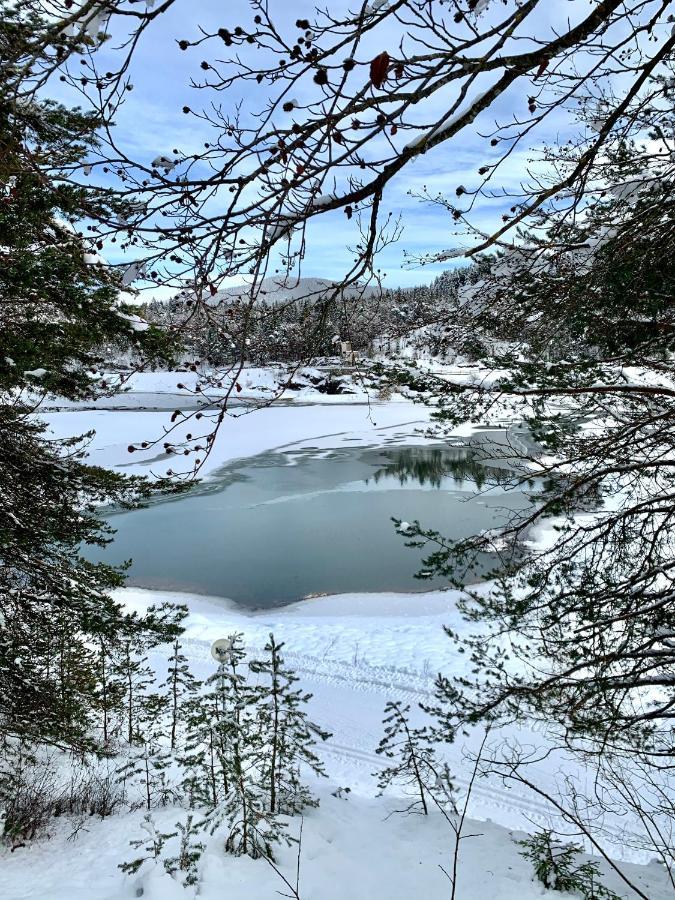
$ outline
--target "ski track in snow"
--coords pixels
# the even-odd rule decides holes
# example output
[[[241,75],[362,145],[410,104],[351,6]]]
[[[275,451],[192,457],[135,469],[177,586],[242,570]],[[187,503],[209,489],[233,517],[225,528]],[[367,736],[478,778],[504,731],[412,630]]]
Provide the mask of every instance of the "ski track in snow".
[[[372,667],[361,661],[351,664],[337,660],[323,661],[316,657],[291,650],[284,647],[284,658],[291,664],[294,671],[307,679],[331,685],[344,685],[353,690],[390,695],[406,694],[408,699],[418,702],[428,701],[434,694],[433,686],[434,678],[385,667]],[[211,660],[210,642],[187,638],[183,642],[186,652],[194,659]],[[249,644],[247,648],[250,655],[263,654],[263,645],[253,645]]]

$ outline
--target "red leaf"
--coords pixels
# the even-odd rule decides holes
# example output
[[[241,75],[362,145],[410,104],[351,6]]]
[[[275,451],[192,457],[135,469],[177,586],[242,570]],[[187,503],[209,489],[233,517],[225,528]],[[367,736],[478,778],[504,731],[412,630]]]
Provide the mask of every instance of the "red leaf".
[[[209,287],[211,296],[214,296],[217,292],[217,288],[212,284],[210,284]]]
[[[371,62],[370,67],[370,79],[373,85],[377,88],[381,88],[386,79],[390,61],[389,54],[385,51],[376,56]]]
[[[241,386],[238,382],[234,384],[237,392],[241,392],[242,390],[242,388]]]
[[[543,74],[546,69],[548,65],[548,61],[546,58],[540,65],[536,73],[535,78],[539,77]]]

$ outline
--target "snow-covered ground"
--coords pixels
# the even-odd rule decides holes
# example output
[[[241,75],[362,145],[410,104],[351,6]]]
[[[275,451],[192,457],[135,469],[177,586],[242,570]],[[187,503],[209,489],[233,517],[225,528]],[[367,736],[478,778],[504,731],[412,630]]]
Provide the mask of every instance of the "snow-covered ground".
[[[43,403],[43,408],[138,409],[172,409],[176,407],[193,408],[217,402],[228,395],[233,406],[264,402],[339,404],[343,403],[368,402],[376,392],[367,386],[364,374],[353,368],[344,369],[339,365],[319,369],[307,366],[278,366],[265,367],[247,366],[241,369],[237,367],[219,372],[203,369],[172,371],[138,371],[102,375],[99,380],[102,392],[99,398],[85,402],[71,401],[50,395]],[[320,391],[317,386],[327,378],[343,383],[345,392],[332,394]]]
[[[215,598],[162,594],[161,598],[186,601],[191,609],[183,648],[197,677],[212,673],[211,641],[239,630],[250,652],[261,648],[270,630],[287,643],[283,653],[300,677],[300,686],[312,692],[310,715],[334,734],[320,750],[330,778],[314,787],[322,803],[304,817],[300,866],[300,896],[305,900],[410,900],[419,896],[437,900],[449,896],[449,883],[441,868],[451,871],[455,836],[440,813],[427,818],[397,814],[403,800],[394,794],[378,798],[374,775],[383,763],[374,751],[380,737],[383,706],[389,698],[414,704],[431,699],[434,671],[463,671],[442,628],[442,622],[461,628],[451,591],[420,595],[349,595],[317,599],[267,613],[246,614]],[[2,896],[14,900],[125,900],[139,895],[156,900],[199,897],[205,900],[269,900],[287,889],[267,862],[227,856],[217,842],[211,840],[203,861],[199,894],[178,884],[159,866],[134,877],[121,874],[117,864],[134,857],[128,841],[141,837],[142,810],[99,820],[90,819],[72,840],[68,826],[55,828],[52,838],[2,857]],[[459,857],[458,899],[532,900],[550,895],[532,877],[531,865],[521,858],[513,841],[551,822],[551,811],[538,799],[507,788],[498,780],[478,779],[471,794]],[[609,845],[623,872],[651,900],[665,900],[673,895],[658,864],[635,865],[636,855],[618,845]],[[469,757],[482,735],[478,733],[447,748],[446,754],[462,801],[473,768]],[[564,759],[553,756],[534,769],[537,782],[548,788]],[[159,598],[155,592],[126,589],[119,593],[130,608],[140,609]],[[168,808],[152,811],[157,830],[172,831],[184,812]],[[297,848],[279,848],[278,867],[291,882],[295,882]],[[603,882],[628,899],[636,896],[603,861]],[[544,738],[523,728],[500,733],[497,739],[541,744]],[[150,661],[161,672],[164,657],[156,651]],[[300,818],[291,820],[289,834],[299,835]],[[351,789],[343,798],[333,796],[339,787]]]
[[[402,802],[396,796],[377,798],[374,774],[382,762],[374,752],[380,738],[383,707],[388,700],[402,700],[413,707],[432,698],[435,673],[458,674],[468,671],[466,658],[456,653],[442,626],[466,629],[455,608],[455,593],[348,595],[318,598],[281,609],[248,614],[219,599],[124,589],[119,596],[132,609],[163,599],[182,599],[189,607],[184,650],[197,677],[212,673],[211,641],[241,631],[248,650],[260,649],[270,631],[286,643],[283,654],[300,676],[300,686],[312,692],[311,718],[334,733],[321,750],[330,779],[317,789],[322,805],[304,818],[299,895],[305,900],[411,900],[420,896],[435,900],[450,896],[450,885],[442,870],[452,867],[453,833],[440,815],[423,817],[391,814]],[[132,857],[127,843],[140,835],[140,811],[101,821],[91,820],[69,841],[67,829],[57,828],[51,839],[0,857],[0,896],[9,900],[114,900],[138,896],[139,879],[121,874],[117,864]],[[330,405],[274,407],[227,418],[215,443],[206,474],[231,460],[299,442],[329,448],[348,440],[374,446],[394,436],[417,444],[428,422],[429,410],[401,400],[370,405],[346,403]],[[457,900],[531,900],[549,895],[532,877],[531,865],[520,857],[510,835],[513,828],[531,833],[553,821],[561,825],[543,801],[493,778],[478,780],[472,794],[460,854]],[[163,473],[171,460],[152,448],[129,455],[126,445],[153,438],[167,422],[167,413],[134,408],[121,411],[80,409],[43,414],[54,434],[64,436],[97,429],[89,451],[92,462],[128,471]],[[289,891],[267,863],[226,856],[216,843],[208,847],[198,896],[207,900],[266,900]],[[607,821],[607,849],[648,900],[665,900],[673,895],[661,868],[627,845],[632,823]],[[534,766],[530,774],[543,789],[553,789],[559,770],[574,776],[582,790],[593,777],[556,751]],[[461,795],[466,791],[472,769],[470,758],[483,736],[479,730],[447,747],[444,752]],[[159,868],[143,880],[144,897],[154,900],[194,897]],[[495,745],[547,746],[548,737],[524,727],[513,726],[490,736]],[[604,882],[625,898],[637,896],[603,862]],[[296,850],[280,849],[279,866],[290,882],[295,880]],[[180,812],[167,808],[156,813],[157,826],[170,831]],[[161,672],[164,656],[157,650],[150,661]],[[332,796],[337,787],[351,788],[346,800]],[[292,821],[290,832],[297,835],[300,819]]]
[[[443,900],[450,896],[450,884],[444,872],[452,871],[454,838],[448,824],[436,812],[426,818],[396,814],[396,799],[372,799],[351,795],[344,799],[333,796],[334,786],[319,788],[320,809],[308,811],[303,823],[298,895],[304,900]],[[159,866],[143,877],[122,875],[117,864],[134,856],[128,840],[141,836],[142,813],[90,821],[72,842],[63,831],[51,841],[2,859],[2,896],[8,900],[131,900],[141,895],[145,900],[268,900],[291,895],[287,886],[265,861],[227,855],[214,843],[204,854],[198,895],[193,888],[185,889]],[[489,822],[467,819],[459,856],[457,900],[540,900],[545,897],[576,900],[570,893],[551,893],[532,879],[531,864],[521,857],[513,840],[525,837]],[[667,900],[672,896],[657,865],[642,867],[626,865],[622,869],[650,900]],[[277,853],[277,866],[291,884],[296,884],[297,848],[281,847]],[[637,897],[608,866],[601,865],[603,883],[625,898]],[[176,809],[163,809],[154,816],[158,830],[170,831],[180,816]],[[292,821],[290,834],[298,838],[300,819]]]

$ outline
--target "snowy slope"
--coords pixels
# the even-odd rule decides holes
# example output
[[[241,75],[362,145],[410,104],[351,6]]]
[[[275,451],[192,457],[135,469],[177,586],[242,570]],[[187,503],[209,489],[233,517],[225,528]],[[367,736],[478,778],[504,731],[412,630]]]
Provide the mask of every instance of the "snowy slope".
[[[446,822],[436,813],[425,819],[396,814],[396,800],[355,797],[340,799],[332,796],[330,785],[320,789],[321,806],[304,817],[300,863],[299,896],[305,900],[444,900],[450,896],[450,885],[440,866],[447,871],[452,868],[453,836]],[[122,875],[116,865],[133,855],[127,842],[140,834],[141,812],[92,822],[71,842],[64,832],[38,847],[18,850],[11,858],[1,859],[3,900],[132,900],[142,885],[144,900],[248,900],[273,900],[289,890],[265,861],[225,855],[219,846],[210,846],[205,854],[199,894],[175,881],[159,866],[144,877]],[[570,894],[551,893],[532,880],[531,865],[519,856],[510,831],[488,822],[467,820],[460,852],[457,900],[574,900]],[[651,900],[667,900],[671,895],[657,866],[642,867],[626,866],[625,871]],[[296,881],[297,849],[284,847],[277,852],[277,867],[292,884]],[[170,831],[180,814],[175,809],[160,810],[155,817],[158,828]],[[603,882],[626,898],[635,897],[614,873],[604,871]],[[300,821],[293,821],[290,833],[298,837]]]
[[[430,698],[435,668],[459,671],[440,623],[459,625],[451,591],[422,595],[351,595],[321,599],[265,614],[245,614],[214,598],[161,595],[187,601],[191,610],[184,647],[194,672],[202,678],[214,669],[209,647],[214,638],[242,630],[248,650],[260,648],[270,628],[287,643],[283,653],[299,674],[301,687],[312,691],[311,718],[334,732],[321,751],[330,779],[314,786],[322,805],[304,816],[300,865],[300,897],[304,900],[411,900],[418,897],[439,900],[450,896],[449,883],[441,868],[451,871],[454,840],[449,824],[437,813],[426,818],[396,814],[405,801],[395,794],[378,798],[374,776],[383,763],[374,751],[381,733],[380,720],[386,699],[401,699],[412,704]],[[203,900],[271,900],[287,889],[268,863],[225,855],[217,839],[207,845],[198,895],[177,883],[158,866],[134,876],[124,876],[116,866],[134,855],[128,842],[141,836],[142,810],[99,820],[88,820],[72,840],[70,823],[59,823],[50,840],[0,856],[3,898],[10,900],[123,900],[141,895],[149,900],[184,900],[198,896]],[[512,839],[551,822],[551,813],[541,801],[506,788],[501,782],[479,779],[470,800],[459,859],[458,900],[532,900],[549,896],[568,900],[569,895],[551,894],[532,880],[531,866],[520,857]],[[651,900],[673,897],[663,871],[657,864],[635,865],[638,855],[610,845],[622,872]],[[447,757],[462,799],[472,773],[466,755],[480,735],[448,748]],[[153,811],[157,829],[170,832],[185,813],[175,807]],[[637,896],[606,863],[602,863],[603,881],[625,899]],[[159,597],[151,591],[125,590],[120,595],[131,609],[141,609]],[[295,847],[278,850],[278,867],[294,883],[297,864]],[[536,772],[538,781],[548,783],[560,761],[551,759]],[[500,739],[542,740],[523,729],[500,734]],[[301,821],[291,819],[289,833],[298,837]],[[339,787],[352,789],[345,799],[333,795]],[[163,657],[156,652],[151,661],[161,671]]]
[[[338,286],[337,282],[325,279],[304,277],[300,278],[276,276],[266,278],[256,286],[253,297],[256,302],[264,302],[270,305],[286,304],[305,299],[314,302],[332,296]],[[249,302],[251,298],[251,286],[245,284],[218,291],[208,303],[212,304],[237,302],[235,301]],[[367,295],[377,293],[374,287],[361,288],[350,286],[344,290],[343,297],[359,297],[364,291]]]

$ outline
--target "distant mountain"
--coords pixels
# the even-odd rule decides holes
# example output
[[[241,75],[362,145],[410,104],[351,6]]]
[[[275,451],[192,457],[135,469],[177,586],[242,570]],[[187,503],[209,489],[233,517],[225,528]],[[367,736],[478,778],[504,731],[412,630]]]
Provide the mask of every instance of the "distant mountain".
[[[299,278],[277,276],[264,279],[255,289],[255,302],[272,305],[287,304],[300,300],[307,300],[317,302],[332,295],[338,283],[326,279],[305,277]],[[208,303],[215,305],[219,303],[248,302],[251,296],[251,286],[244,284],[218,291]],[[376,287],[361,287],[351,284],[344,292],[347,297],[356,298],[362,295],[368,296],[377,295]]]

